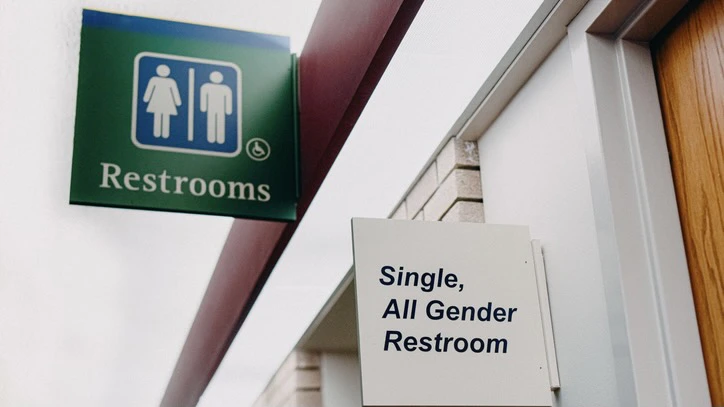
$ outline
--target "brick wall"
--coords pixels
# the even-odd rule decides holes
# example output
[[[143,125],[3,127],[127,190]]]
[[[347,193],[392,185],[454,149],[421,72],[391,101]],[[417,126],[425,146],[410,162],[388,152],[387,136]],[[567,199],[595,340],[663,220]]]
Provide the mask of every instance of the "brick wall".
[[[252,407],[322,407],[320,387],[321,380],[320,371],[320,354],[315,352],[292,351],[280,367]]]
[[[391,219],[403,219],[462,222],[484,222],[484,216],[478,151],[476,142],[467,142],[453,138],[449,140],[441,150],[436,158],[424,171],[392,214]]]
[[[477,143],[458,140],[453,138],[446,143],[428,167],[424,169],[418,179],[391,215],[391,219],[406,219],[454,222],[484,222],[484,216],[480,170]],[[320,355],[316,353],[293,351],[279,369],[253,407],[322,407],[320,379]]]

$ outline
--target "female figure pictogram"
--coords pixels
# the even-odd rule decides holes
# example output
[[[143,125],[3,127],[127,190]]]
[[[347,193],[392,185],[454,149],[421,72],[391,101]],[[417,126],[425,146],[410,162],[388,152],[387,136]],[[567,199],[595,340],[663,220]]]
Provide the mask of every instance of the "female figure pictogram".
[[[170,68],[166,65],[162,64],[157,66],[156,70],[157,76],[151,78],[148,84],[142,100],[148,104],[146,111],[154,114],[154,124],[153,135],[157,138],[159,137],[168,138],[170,134],[170,116],[174,116],[178,114],[176,107],[181,105],[181,99],[177,85],[175,80],[168,77],[170,73]]]

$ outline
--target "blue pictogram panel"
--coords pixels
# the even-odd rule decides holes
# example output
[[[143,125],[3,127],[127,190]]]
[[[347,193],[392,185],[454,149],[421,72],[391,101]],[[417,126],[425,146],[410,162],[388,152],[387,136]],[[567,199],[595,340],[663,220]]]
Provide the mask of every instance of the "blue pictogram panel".
[[[131,137],[135,145],[141,148],[187,153],[234,157],[239,154],[242,148],[241,111],[241,70],[233,63],[146,52],[141,52],[135,58],[132,132]]]

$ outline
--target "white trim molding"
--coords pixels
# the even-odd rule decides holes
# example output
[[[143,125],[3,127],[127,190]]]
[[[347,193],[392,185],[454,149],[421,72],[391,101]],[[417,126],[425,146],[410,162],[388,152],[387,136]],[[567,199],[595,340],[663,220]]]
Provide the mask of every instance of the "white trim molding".
[[[652,60],[648,44],[625,39],[634,31],[638,40],[649,40],[656,34],[650,26],[662,27],[680,8],[671,8],[672,1],[656,0],[641,3],[630,15],[607,16],[615,10],[607,1],[591,1],[570,26],[568,33],[579,104],[581,131],[586,152],[609,316],[609,323],[614,349],[620,405],[680,407],[711,405],[671,173]],[[613,32],[590,33],[595,22],[598,26],[604,19]],[[655,24],[641,16],[655,9],[660,11]],[[622,24],[611,24],[617,17]]]
[[[508,53],[515,57],[500,62],[506,66],[489,78],[449,133],[468,141],[480,138],[559,41],[568,36],[578,104],[576,115],[585,152],[592,197],[598,246],[616,374],[618,407],[705,407],[711,405],[672,177],[649,43],[687,2],[680,0],[560,0],[528,39]]]
[[[586,0],[565,0],[557,1],[545,0],[505,55],[475,95],[466,109],[448,132],[448,136],[455,136],[468,141],[473,141],[479,138],[495,120],[515,95],[555,47],[566,35],[566,27],[586,3]]]

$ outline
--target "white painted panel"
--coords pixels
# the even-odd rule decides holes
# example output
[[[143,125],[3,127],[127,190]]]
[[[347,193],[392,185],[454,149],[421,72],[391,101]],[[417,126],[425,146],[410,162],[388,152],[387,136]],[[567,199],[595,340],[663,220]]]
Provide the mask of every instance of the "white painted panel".
[[[552,406],[536,277],[528,227],[470,223],[424,222],[356,218],[352,220],[360,352],[364,404],[371,406]]]
[[[321,359],[321,380],[322,407],[362,407],[360,383],[361,385],[359,358],[356,353],[323,353]]]
[[[479,147],[486,222],[530,225],[532,238],[540,240],[544,251],[562,390],[556,393],[557,407],[619,407],[614,370],[614,350],[611,343],[606,305],[596,238],[591,193],[584,150],[577,133],[575,89],[567,40],[563,40],[479,141]]]

